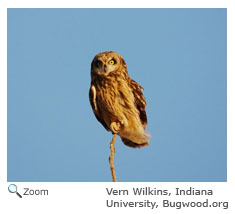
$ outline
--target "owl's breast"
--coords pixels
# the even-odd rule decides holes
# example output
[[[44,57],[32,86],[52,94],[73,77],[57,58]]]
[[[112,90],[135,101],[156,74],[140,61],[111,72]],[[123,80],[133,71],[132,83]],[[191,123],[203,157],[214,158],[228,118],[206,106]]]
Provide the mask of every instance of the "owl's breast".
[[[97,85],[97,103],[98,107],[102,113],[103,116],[107,116],[114,120],[117,118],[122,119],[120,120],[125,120],[130,117],[135,115],[137,112],[136,113],[136,108],[134,102],[134,98],[133,94],[125,81],[104,81]]]
[[[117,88],[115,83],[111,84],[110,82],[101,81],[103,82],[100,82],[96,83],[96,98],[97,108],[98,108],[100,113],[105,121],[107,125],[109,125],[111,121],[115,120],[116,118],[116,113],[115,115],[116,110],[115,108],[117,100]]]

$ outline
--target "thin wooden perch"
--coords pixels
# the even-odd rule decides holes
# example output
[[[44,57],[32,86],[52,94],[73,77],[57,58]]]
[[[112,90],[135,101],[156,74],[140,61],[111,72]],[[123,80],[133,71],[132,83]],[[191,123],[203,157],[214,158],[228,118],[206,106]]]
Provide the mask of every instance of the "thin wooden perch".
[[[110,168],[112,176],[113,182],[117,182],[115,171],[114,164],[114,160],[115,148],[116,134],[113,134],[113,137],[111,142],[110,143],[110,156],[109,158]]]

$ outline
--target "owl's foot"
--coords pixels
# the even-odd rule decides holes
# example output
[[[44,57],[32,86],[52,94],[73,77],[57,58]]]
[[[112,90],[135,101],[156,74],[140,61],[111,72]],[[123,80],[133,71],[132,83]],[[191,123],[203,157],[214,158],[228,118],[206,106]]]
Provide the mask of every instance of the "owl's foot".
[[[110,128],[113,134],[117,134],[119,132],[121,125],[119,122],[113,122],[110,124]]]

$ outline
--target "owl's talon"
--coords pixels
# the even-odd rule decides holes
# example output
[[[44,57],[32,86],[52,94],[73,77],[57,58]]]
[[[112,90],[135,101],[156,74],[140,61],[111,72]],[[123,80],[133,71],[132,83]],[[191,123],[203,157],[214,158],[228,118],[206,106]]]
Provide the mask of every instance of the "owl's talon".
[[[110,128],[113,134],[117,134],[120,129],[120,123],[118,122],[113,122],[110,124]]]

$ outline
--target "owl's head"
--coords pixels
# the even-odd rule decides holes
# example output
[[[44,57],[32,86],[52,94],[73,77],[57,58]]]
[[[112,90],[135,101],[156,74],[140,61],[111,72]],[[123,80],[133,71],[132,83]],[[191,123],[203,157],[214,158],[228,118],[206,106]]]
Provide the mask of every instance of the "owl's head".
[[[118,53],[111,51],[107,51],[109,52],[103,52],[96,55],[93,60],[91,64],[91,75],[97,75],[105,77],[111,74],[121,75],[122,72],[126,72],[126,64],[123,58]]]

